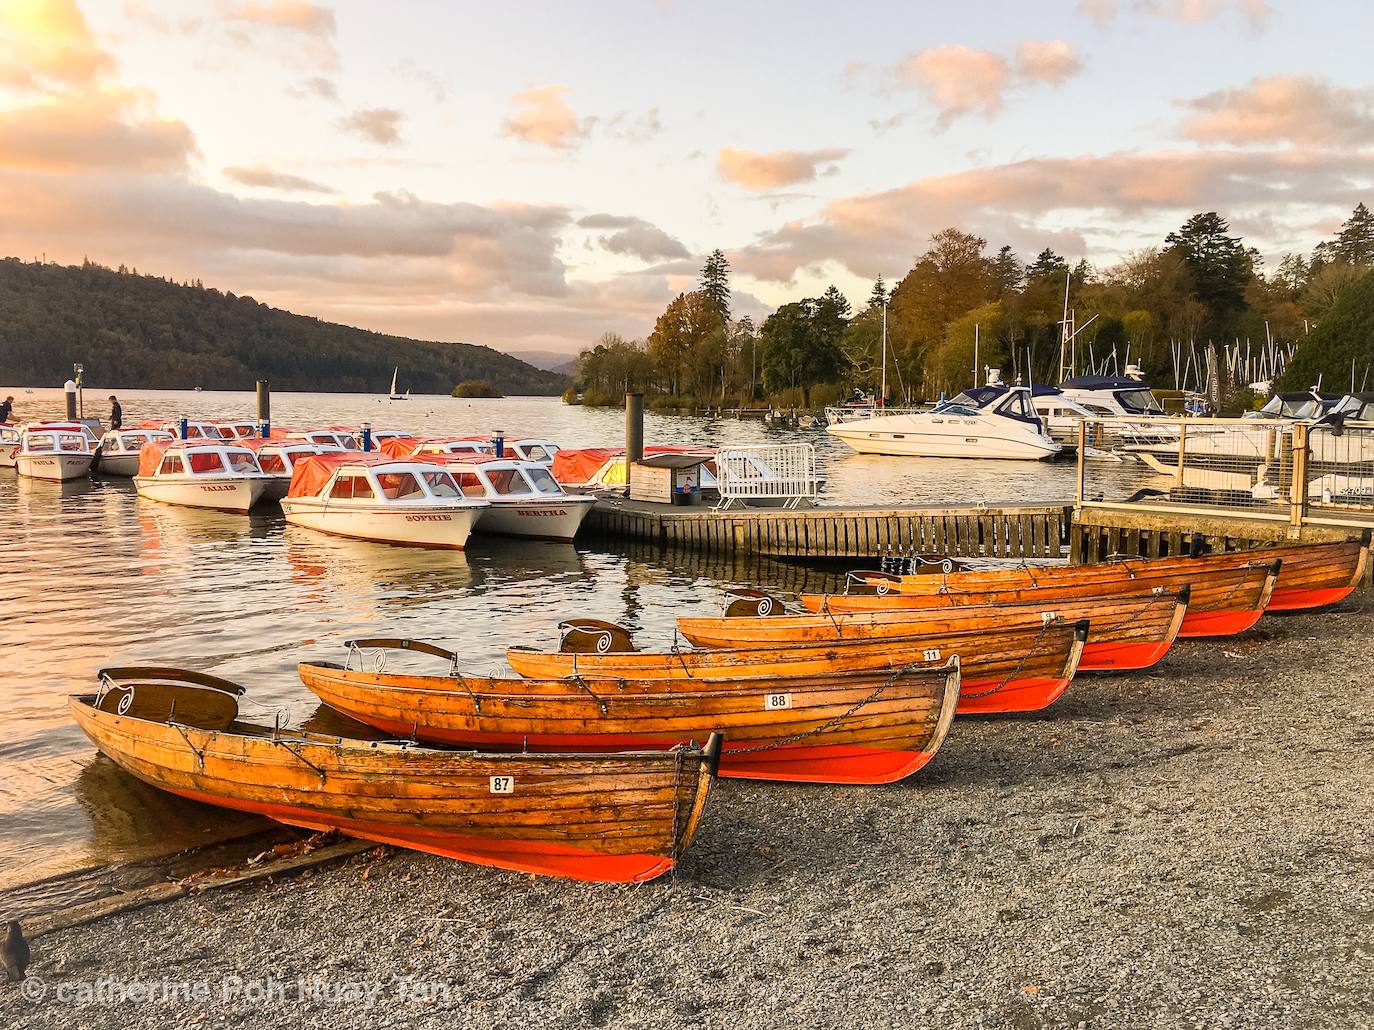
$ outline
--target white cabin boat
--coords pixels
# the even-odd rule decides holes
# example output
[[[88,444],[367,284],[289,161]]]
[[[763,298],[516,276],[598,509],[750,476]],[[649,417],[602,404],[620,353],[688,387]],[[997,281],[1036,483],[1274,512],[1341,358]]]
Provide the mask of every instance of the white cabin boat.
[[[1063,448],[1047,434],[1032,406],[1029,387],[1000,385],[975,388],[940,404],[928,412],[888,415],[830,426],[825,430],[864,454],[907,456],[1026,460],[1041,460],[1057,456]]]
[[[88,428],[79,423],[66,422],[31,423],[21,429],[19,449],[15,457],[15,466],[19,476],[50,481],[69,481],[88,475],[95,456],[94,440]]]
[[[16,464],[16,458],[21,448],[22,433],[18,426],[6,424],[0,424],[0,468],[14,468]]]
[[[139,472],[134,480],[139,496],[165,503],[245,515],[265,494],[272,480],[262,472],[253,450],[243,445],[221,440],[175,440],[169,443],[153,441],[145,444],[141,450]]]
[[[281,502],[288,523],[317,531],[364,540],[412,546],[463,550],[474,525],[488,507],[486,500],[465,497],[448,471],[432,462],[397,459],[383,455],[355,453],[325,454],[297,462],[288,495]]]
[[[109,430],[101,439],[94,467],[96,474],[108,476],[133,477],[138,474],[142,447],[151,442],[171,442],[174,438],[171,432],[164,430],[143,429]]]
[[[491,506],[482,513],[476,529],[481,533],[570,542],[595,504],[595,498],[587,495],[568,494],[542,463],[509,458],[486,457],[444,460],[442,466],[452,473],[464,496],[484,499]]]
[[[544,439],[519,439],[504,441],[504,449],[508,455],[523,461],[539,463],[547,468],[551,466],[560,448],[558,444]]]
[[[1138,374],[1135,366],[1128,366],[1128,376],[1083,375],[1066,379],[1059,386],[1062,396],[1086,409],[1095,417],[1145,418],[1162,416],[1166,413],[1151,389]]]
[[[360,443],[351,430],[340,428],[319,428],[286,434],[285,440],[304,441],[341,450],[360,451]]]
[[[255,438],[241,441],[242,445],[251,449],[256,453],[260,468],[271,479],[261,498],[266,501],[280,501],[287,495],[296,465],[304,459],[328,453],[349,454],[358,453],[333,446],[301,440]]]

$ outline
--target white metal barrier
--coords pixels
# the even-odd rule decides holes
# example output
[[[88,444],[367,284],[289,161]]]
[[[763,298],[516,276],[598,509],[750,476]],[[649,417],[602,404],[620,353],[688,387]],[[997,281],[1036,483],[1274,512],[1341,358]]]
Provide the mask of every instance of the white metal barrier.
[[[721,501],[719,508],[727,508],[736,503],[791,508],[816,497],[820,488],[814,447],[809,444],[786,445],[721,449],[716,456],[716,477]]]

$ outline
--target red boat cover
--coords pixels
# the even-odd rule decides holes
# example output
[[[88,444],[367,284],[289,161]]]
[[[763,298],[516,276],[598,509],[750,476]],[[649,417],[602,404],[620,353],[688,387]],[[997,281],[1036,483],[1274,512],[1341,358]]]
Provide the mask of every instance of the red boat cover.
[[[414,437],[407,436],[388,438],[380,443],[380,451],[394,458],[403,458],[409,456],[414,447],[422,441]]]
[[[288,491],[287,497],[317,496],[340,466],[371,466],[396,464],[398,459],[382,453],[349,451],[345,452],[333,452],[303,458],[295,463],[292,477]]]

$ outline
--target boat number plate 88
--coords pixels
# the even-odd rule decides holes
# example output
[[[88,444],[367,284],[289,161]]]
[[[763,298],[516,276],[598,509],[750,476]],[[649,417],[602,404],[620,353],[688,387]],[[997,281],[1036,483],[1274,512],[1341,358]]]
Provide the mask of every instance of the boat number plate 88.
[[[790,693],[774,693],[765,695],[764,706],[765,710],[777,710],[790,709],[792,706],[792,697]]]
[[[513,794],[515,785],[513,776],[491,776],[489,779],[489,792],[492,794]]]

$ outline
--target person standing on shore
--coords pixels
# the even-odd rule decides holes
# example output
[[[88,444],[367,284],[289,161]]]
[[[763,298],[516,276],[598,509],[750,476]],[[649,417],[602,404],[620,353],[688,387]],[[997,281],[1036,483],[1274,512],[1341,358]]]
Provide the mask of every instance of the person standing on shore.
[[[0,423],[6,423],[10,421],[13,403],[14,399],[13,396],[7,396],[0,404]]]
[[[110,395],[109,400],[111,403],[111,411],[109,421],[110,430],[118,430],[122,428],[122,408],[115,395]]]

